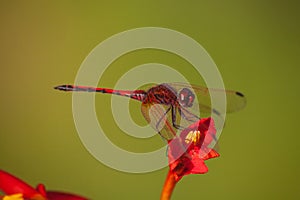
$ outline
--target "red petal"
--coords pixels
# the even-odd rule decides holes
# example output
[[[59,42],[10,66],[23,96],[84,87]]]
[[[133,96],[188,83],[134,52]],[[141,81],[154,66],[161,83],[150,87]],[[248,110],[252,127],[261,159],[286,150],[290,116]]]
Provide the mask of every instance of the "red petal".
[[[26,198],[30,198],[39,194],[35,189],[20,179],[2,170],[0,170],[0,191],[1,189],[4,193],[9,195],[18,193],[22,193],[25,199]]]
[[[72,194],[68,193],[53,191],[49,191],[48,190],[47,195],[48,200],[88,200],[87,198]]]
[[[174,162],[173,163],[169,163],[170,171],[172,171],[173,175],[174,175],[175,179],[177,182],[185,175],[190,174],[190,172],[192,169],[194,167],[192,161],[191,163],[191,158],[188,157],[190,156],[186,154],[182,156]]]
[[[194,165],[191,171],[190,170],[190,174],[203,174],[208,172],[208,168],[205,164],[203,160],[198,157],[194,157],[192,160],[193,165]]]
[[[195,123],[189,126],[187,129],[192,130],[197,130],[201,132],[205,132],[210,128],[214,128],[214,120],[210,117],[206,118],[203,118],[201,119]]]
[[[200,132],[205,134],[205,138],[203,144],[205,146],[209,145],[214,139],[216,134],[216,131],[214,122],[213,118],[205,118],[201,120],[200,119],[199,126]]]
[[[46,197],[47,196],[45,186],[42,184],[38,184],[36,188],[36,192],[37,191],[41,194],[43,194],[41,195]]]
[[[203,160],[207,160],[213,158],[218,157],[221,155],[213,149],[211,149],[207,151],[209,152],[202,157]]]
[[[168,143],[169,147],[168,150],[169,164],[175,161],[181,157],[181,156],[185,154],[187,149],[186,148],[182,142],[180,138],[177,137],[169,141]]]

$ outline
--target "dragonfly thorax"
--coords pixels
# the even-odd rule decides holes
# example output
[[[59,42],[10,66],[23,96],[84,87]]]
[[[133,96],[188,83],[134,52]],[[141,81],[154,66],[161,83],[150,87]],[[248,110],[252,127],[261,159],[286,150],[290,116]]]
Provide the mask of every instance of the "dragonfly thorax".
[[[178,104],[177,95],[176,91],[174,89],[163,84],[150,88],[147,92],[147,93],[146,97],[143,102],[145,103],[149,103],[153,104],[154,103],[168,105],[174,105]]]

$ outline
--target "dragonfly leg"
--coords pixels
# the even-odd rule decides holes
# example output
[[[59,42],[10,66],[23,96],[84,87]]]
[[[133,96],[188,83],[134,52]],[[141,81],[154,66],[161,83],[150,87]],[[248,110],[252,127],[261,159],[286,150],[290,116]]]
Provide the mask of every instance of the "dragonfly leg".
[[[176,108],[173,107],[175,106],[171,106],[172,112],[172,123],[174,128],[182,130],[180,129],[184,129],[185,128],[177,124],[176,123]],[[178,107],[178,112],[181,113],[180,107],[179,109]]]
[[[181,107],[182,110],[183,111],[179,112],[182,116],[185,119],[189,121],[194,122],[198,121],[201,118],[196,115],[190,112],[190,111],[183,107]],[[224,125],[224,118],[222,114],[217,110],[213,108],[211,110],[212,114],[213,114],[217,117],[218,117],[219,121],[219,125],[220,123],[223,127]],[[217,125],[216,125],[216,127],[221,127]]]
[[[182,117],[188,121],[194,122],[200,119],[201,118],[196,115],[192,113],[183,107],[177,109],[181,112],[179,112]]]
[[[159,130],[159,126],[161,122],[170,110],[171,109],[171,105],[161,117],[156,124],[156,130]]]

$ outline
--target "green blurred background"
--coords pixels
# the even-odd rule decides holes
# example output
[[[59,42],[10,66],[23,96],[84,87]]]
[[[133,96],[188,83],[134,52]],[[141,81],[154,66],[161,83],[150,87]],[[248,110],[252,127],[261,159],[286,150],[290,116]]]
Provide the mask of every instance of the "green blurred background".
[[[52,90],[57,84],[72,83],[82,62],[91,50],[98,44],[114,34],[133,28],[148,26],[164,27],[176,30],[188,35],[200,43],[210,54],[219,68],[227,88],[239,90],[247,96],[248,104],[243,111],[228,116],[226,125],[219,142],[221,157],[207,162],[210,172],[204,175],[186,176],[176,187],[172,199],[177,200],[189,197],[197,199],[273,199],[300,199],[299,166],[299,134],[297,130],[297,121],[299,114],[299,54],[300,50],[299,5],[298,1],[257,1],[192,1],[185,3],[177,1],[97,1],[53,1],[49,2],[33,1],[0,1],[0,8],[0,89],[1,93],[0,106],[1,110],[0,143],[0,168],[16,175],[34,185],[40,182],[46,184],[47,188],[73,192],[87,196],[93,199],[158,199],[168,168],[145,174],[129,174],[110,169],[94,159],[82,145],[77,134],[72,116],[72,95]],[[122,62],[116,61],[106,73],[103,79],[103,86],[113,87],[120,75],[120,69],[129,69],[137,64],[152,62],[160,62],[176,67],[187,64],[181,60],[157,51],[143,51],[125,55]],[[97,114],[105,117],[107,128],[116,133],[111,139],[122,148],[129,143],[133,150],[145,151],[161,144],[161,140],[152,139],[140,141],[126,137],[115,125],[111,115],[109,95],[97,95]],[[133,115],[140,117],[138,103],[133,105]],[[182,71],[188,72],[187,68],[182,67]]]

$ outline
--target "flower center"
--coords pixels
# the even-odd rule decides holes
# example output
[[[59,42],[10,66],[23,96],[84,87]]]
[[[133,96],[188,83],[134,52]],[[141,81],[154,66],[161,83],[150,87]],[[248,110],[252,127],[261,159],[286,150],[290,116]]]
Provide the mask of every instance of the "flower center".
[[[201,135],[200,131],[196,130],[198,131],[190,131],[185,138],[185,141],[188,145],[188,143],[193,142],[195,146],[200,140],[201,136]]]

